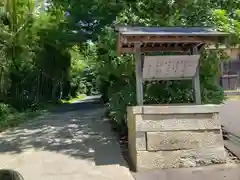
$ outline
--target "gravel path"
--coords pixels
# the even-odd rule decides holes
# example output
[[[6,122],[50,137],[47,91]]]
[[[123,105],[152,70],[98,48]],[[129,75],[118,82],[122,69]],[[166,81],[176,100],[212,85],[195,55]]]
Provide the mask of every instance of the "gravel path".
[[[25,180],[92,180],[134,180],[121,154],[120,148],[108,122],[104,120],[103,115],[105,110],[103,106],[96,104],[86,103],[81,104],[74,104],[74,107],[64,106],[55,112],[47,114],[34,120],[24,124],[17,128],[0,133],[0,168],[4,168],[13,169],[19,172],[23,176]]]

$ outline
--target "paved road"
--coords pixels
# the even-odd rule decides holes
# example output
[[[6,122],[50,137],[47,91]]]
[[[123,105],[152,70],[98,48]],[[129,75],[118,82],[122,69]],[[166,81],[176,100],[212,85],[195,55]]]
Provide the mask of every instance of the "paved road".
[[[99,107],[100,105],[83,104],[75,104],[74,108],[60,107],[66,112],[61,112],[57,111],[40,117],[33,121],[24,124],[17,128],[4,132],[0,134],[0,168],[8,168],[13,169],[21,173],[26,180],[94,180],[132,180],[134,179],[130,173],[126,164],[121,154],[119,145],[115,137],[111,131],[110,125],[103,119],[104,107]],[[73,111],[77,109],[79,111]]]
[[[240,137],[240,100],[227,100],[222,106],[221,108],[220,115],[221,122],[225,127],[227,130]]]

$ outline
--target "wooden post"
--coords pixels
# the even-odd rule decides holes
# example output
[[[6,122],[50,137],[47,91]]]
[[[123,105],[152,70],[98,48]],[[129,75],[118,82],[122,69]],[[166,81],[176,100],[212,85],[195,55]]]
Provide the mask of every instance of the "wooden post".
[[[195,103],[197,104],[201,104],[201,93],[200,84],[199,71],[200,61],[197,67],[195,76],[193,78],[194,91],[195,99]],[[194,47],[192,51],[193,56],[194,54],[198,54],[198,51],[196,47]]]
[[[221,62],[220,67],[220,78],[219,76],[220,86],[224,87],[223,86],[223,78],[222,78],[224,71],[224,66],[223,62]]]
[[[136,81],[136,87],[137,101],[137,105],[143,105],[143,85],[142,74],[142,70],[141,53],[141,45],[140,43],[137,43],[134,45],[135,49],[135,65]]]

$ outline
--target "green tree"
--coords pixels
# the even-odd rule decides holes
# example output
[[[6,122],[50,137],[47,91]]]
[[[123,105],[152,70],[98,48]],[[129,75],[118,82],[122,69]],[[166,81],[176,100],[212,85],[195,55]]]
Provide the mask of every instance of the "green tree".
[[[119,14],[116,19],[117,24],[156,26],[213,26],[218,30],[230,32],[233,37],[229,44],[239,41],[239,19],[238,15],[240,5],[238,1],[214,1],[210,0],[204,1],[199,0],[195,1],[186,0],[182,1],[170,1],[166,0],[160,1],[151,1],[139,0],[132,3],[126,3],[125,7]],[[98,70],[100,89],[104,95],[108,94],[106,99],[109,99],[110,114],[115,121],[119,124],[125,124],[125,114],[127,105],[132,105],[136,104],[134,69],[134,63],[132,55],[125,55],[120,57],[116,57],[115,48],[116,36],[113,28],[110,26],[105,28],[99,39],[98,46],[98,56],[97,61],[99,66]],[[222,89],[217,82],[219,75],[219,66],[221,62],[228,59],[225,53],[221,50],[215,51],[205,50],[202,55],[200,68],[202,100],[206,103],[221,103],[225,97]],[[144,89],[144,95],[145,103],[149,103],[153,104],[158,103],[169,103],[190,102],[193,100],[191,82],[168,81],[170,82],[157,82],[145,84]]]
[[[0,4],[0,102],[7,103],[20,110],[27,108],[32,104],[44,101],[53,101],[81,93],[92,94],[98,90],[103,93],[106,101],[108,102],[111,116],[119,125],[125,125],[125,116],[126,106],[136,104],[134,62],[131,54],[116,57],[116,34],[114,30],[114,25],[119,24],[153,26],[213,26],[222,31],[228,31],[231,35],[229,44],[238,44],[240,35],[240,0],[221,0],[217,1],[209,0],[185,0],[179,1],[159,0],[122,0],[118,1],[110,0],[79,0],[48,0],[48,6],[46,7],[43,0],[37,3],[33,0],[2,0]],[[220,50],[213,52],[209,50],[205,50],[202,55],[201,62],[201,81],[202,97],[205,103],[219,103],[224,99],[223,92],[216,81],[220,62],[227,59],[226,55]],[[144,85],[145,103],[156,103],[187,102],[192,101],[191,82],[170,81],[149,83]],[[2,112],[7,112],[9,105],[2,105]]]

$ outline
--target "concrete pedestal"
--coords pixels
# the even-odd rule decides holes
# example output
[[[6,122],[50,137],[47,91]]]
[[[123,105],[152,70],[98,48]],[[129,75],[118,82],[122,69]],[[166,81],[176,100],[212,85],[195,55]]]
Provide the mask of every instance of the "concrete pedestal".
[[[219,116],[219,105],[185,105],[163,106],[157,105],[159,106],[142,106],[128,107],[128,138],[130,157],[133,164],[137,172],[152,170],[169,168],[192,167],[206,166],[206,165],[226,163],[226,155],[223,142]]]

